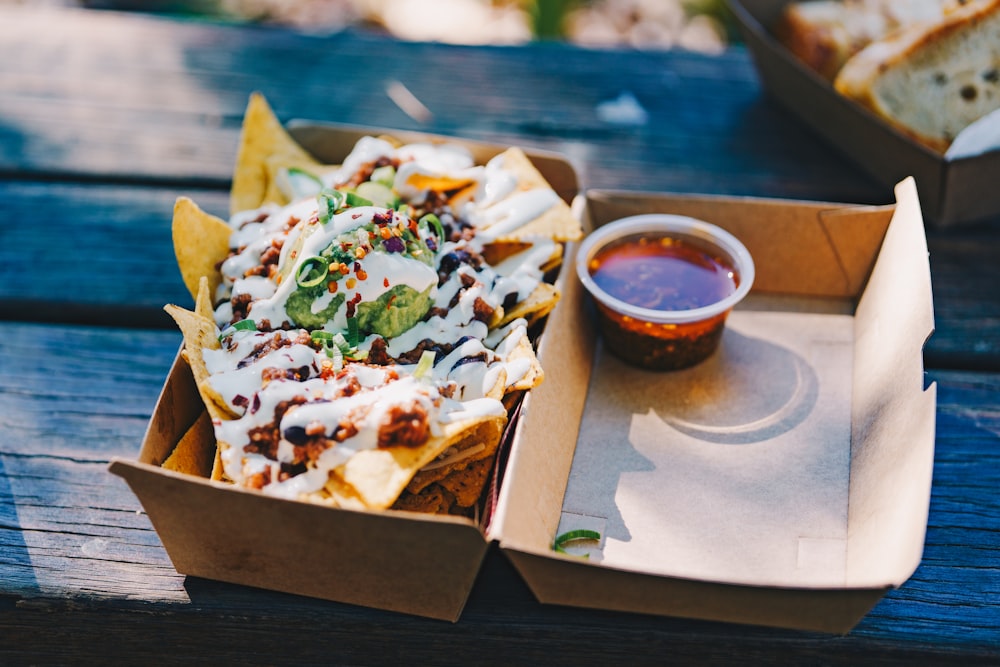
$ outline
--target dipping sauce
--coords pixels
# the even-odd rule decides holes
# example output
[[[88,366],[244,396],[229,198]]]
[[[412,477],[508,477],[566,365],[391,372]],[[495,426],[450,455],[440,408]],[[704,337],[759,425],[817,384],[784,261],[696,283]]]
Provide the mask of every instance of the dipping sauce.
[[[608,294],[629,304],[647,309],[673,311],[700,308],[719,302],[735,292],[738,286],[738,278],[731,264],[714,252],[700,247],[688,240],[669,236],[645,236],[635,235],[616,240],[601,248],[589,263],[589,271],[595,283]]]
[[[599,228],[582,243],[577,260],[578,275],[593,297],[605,346],[612,353],[630,364],[652,370],[673,370],[693,366],[710,356],[719,346],[728,313],[748,292],[754,276],[752,259],[744,246],[729,233],[709,223],[682,216],[663,214],[649,214],[622,219]]]

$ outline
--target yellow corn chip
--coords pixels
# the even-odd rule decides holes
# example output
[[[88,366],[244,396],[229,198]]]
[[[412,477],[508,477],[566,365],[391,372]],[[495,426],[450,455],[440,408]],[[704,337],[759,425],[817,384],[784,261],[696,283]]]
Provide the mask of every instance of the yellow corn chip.
[[[185,345],[182,353],[190,367],[197,387],[211,417],[218,419],[231,419],[235,417],[221,396],[208,383],[209,373],[201,350],[206,349],[217,349],[221,347],[218,337],[219,331],[213,320],[171,304],[164,307],[175,321],[183,336]]]
[[[266,202],[284,203],[283,199],[267,199],[274,196],[268,164],[269,159],[274,169],[277,164],[288,168],[293,166],[315,170],[320,164],[288,134],[263,96],[257,92],[250,97],[244,117],[231,190],[230,213],[258,208]]]
[[[498,443],[507,420],[505,416],[484,418],[476,422],[464,422],[447,424],[444,436],[432,438],[423,445],[416,447],[396,447],[372,449],[360,451],[333,473],[356,490],[367,507],[373,509],[386,509],[394,503],[415,473],[451,446],[461,446],[471,442]]]
[[[229,241],[232,230],[226,222],[219,218],[203,211],[189,198],[181,197],[176,200],[173,213],[172,234],[176,260],[184,282],[193,298],[197,298],[201,277],[207,278],[209,290],[212,294],[222,279],[217,266],[229,253]]]
[[[503,326],[518,318],[523,318],[531,325],[549,313],[554,308],[560,297],[560,293],[556,287],[548,283],[538,283],[538,285],[527,298],[505,311],[503,317],[497,326]]]
[[[209,477],[212,473],[216,456],[216,448],[208,448],[204,447],[204,442],[213,442],[211,417],[204,411],[193,425],[187,430],[166,460],[162,463],[162,467],[166,469],[202,477]]]
[[[560,198],[556,203],[540,216],[534,220],[508,234],[499,237],[498,241],[516,241],[528,239],[533,236],[540,236],[559,241],[579,240],[582,236],[582,228],[569,206]],[[503,153],[503,168],[516,176],[518,191],[524,191],[551,187],[527,156],[521,149],[512,146]]]

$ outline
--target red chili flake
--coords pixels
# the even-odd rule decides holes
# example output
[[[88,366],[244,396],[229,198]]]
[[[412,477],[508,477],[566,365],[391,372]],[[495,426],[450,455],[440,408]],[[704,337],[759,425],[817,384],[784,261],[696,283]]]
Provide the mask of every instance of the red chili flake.
[[[390,284],[388,277],[384,277],[383,281],[383,285],[385,288],[389,288]]]
[[[397,295],[393,294],[388,301],[386,305],[386,310],[390,309],[394,301],[397,297]]]
[[[327,288],[330,293],[336,293],[338,290],[338,285],[337,281],[332,280],[327,283]]]
[[[368,274],[367,276],[367,272],[362,269],[359,268],[356,272],[358,279],[363,281],[367,280]]]

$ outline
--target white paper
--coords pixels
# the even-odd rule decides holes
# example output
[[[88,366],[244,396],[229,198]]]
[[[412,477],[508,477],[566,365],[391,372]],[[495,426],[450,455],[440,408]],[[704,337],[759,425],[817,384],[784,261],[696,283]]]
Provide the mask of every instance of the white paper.
[[[945,154],[946,160],[951,160],[976,156],[990,151],[1000,149],[1000,108],[972,123],[957,135]]]

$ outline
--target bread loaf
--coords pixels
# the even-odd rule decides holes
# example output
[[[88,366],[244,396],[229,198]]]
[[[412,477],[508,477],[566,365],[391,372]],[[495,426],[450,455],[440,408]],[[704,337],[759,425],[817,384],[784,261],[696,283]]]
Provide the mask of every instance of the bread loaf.
[[[937,20],[966,0],[808,0],[785,4],[779,19],[773,27],[774,34],[792,53],[827,80],[832,81],[846,60],[872,42],[900,28],[920,22]]]
[[[974,0],[930,24],[917,24],[900,30],[870,44],[849,59],[840,70],[834,82],[837,91],[872,110],[901,132],[936,151],[944,152],[958,132],[977,119],[1000,107],[1000,0]]]

